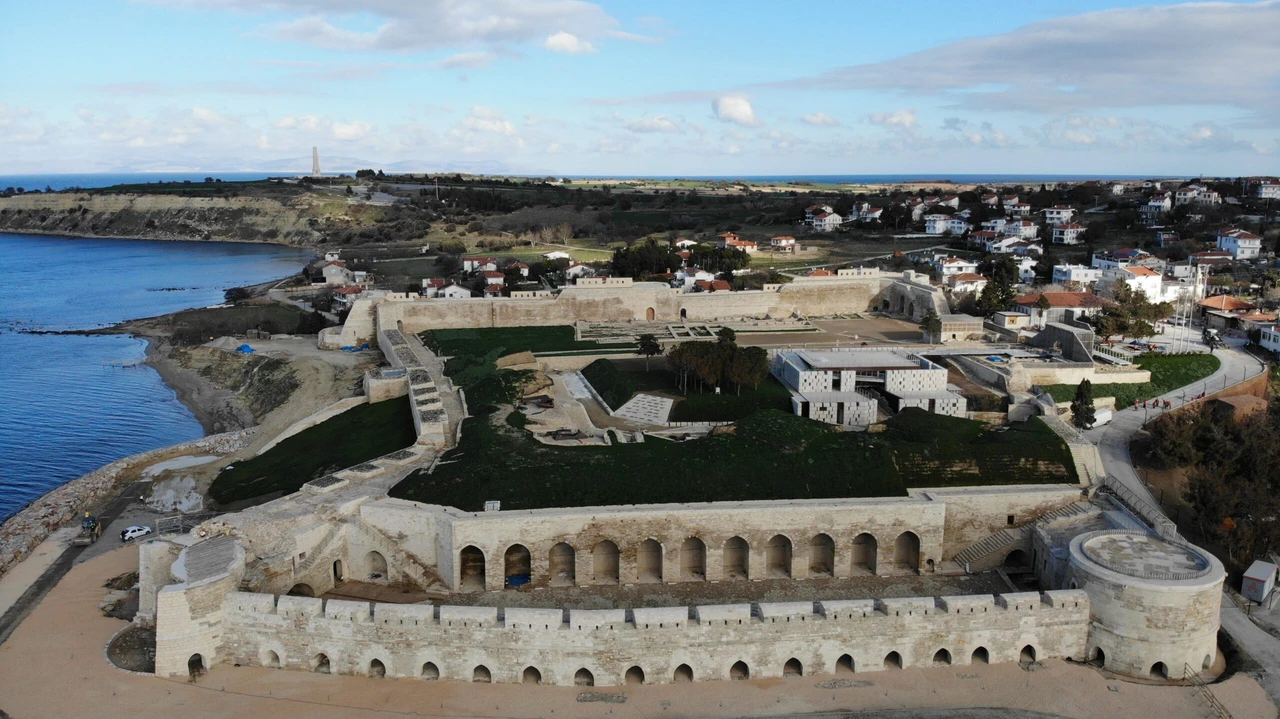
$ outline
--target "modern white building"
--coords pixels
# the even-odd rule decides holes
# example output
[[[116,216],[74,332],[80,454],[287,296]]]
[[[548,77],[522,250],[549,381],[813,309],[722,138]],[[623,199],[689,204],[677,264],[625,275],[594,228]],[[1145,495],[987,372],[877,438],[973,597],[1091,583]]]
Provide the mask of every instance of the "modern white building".
[[[1275,355],[1280,356],[1280,325],[1263,326],[1260,331],[1260,338],[1259,342],[1260,346],[1269,351]]]
[[[1044,209],[1043,212],[1046,224],[1054,226],[1071,222],[1074,216],[1075,211],[1072,207],[1058,205]]]
[[[977,271],[978,263],[974,261],[966,259],[954,257],[948,257],[935,262],[940,279],[944,280],[953,275],[969,273],[974,273]]]
[[[1023,203],[1015,201],[1011,203],[1007,202],[1004,205],[1006,215],[1010,217],[1028,217],[1031,213],[1031,205],[1028,203]]]
[[[931,214],[925,216],[925,234],[941,235],[947,232],[949,224],[951,220],[950,216],[943,214]]]
[[[1255,194],[1258,199],[1280,199],[1280,182],[1272,180],[1265,180],[1257,184],[1255,190]]]
[[[982,230],[997,233],[1001,232],[1009,220],[1002,218],[996,218],[987,220],[981,223]]]
[[[962,235],[970,229],[970,224],[963,219],[957,216],[950,219],[947,224],[947,231],[952,235]]]
[[[975,273],[963,273],[950,276],[946,279],[953,293],[980,293],[985,288],[989,281],[986,277]]]
[[[1083,286],[1099,282],[1103,270],[1077,264],[1054,265],[1052,277],[1053,283],[1058,284],[1075,283]]]
[[[1216,238],[1216,246],[1221,250],[1230,253],[1237,260],[1256,258],[1261,254],[1261,248],[1262,238],[1244,230],[1236,228],[1225,228],[1220,230]]]
[[[1128,248],[1118,249],[1099,253],[1095,252],[1092,258],[1092,267],[1102,270],[1115,269],[1128,266],[1150,256],[1146,251]]]
[[[781,350],[774,353],[771,362],[772,373],[790,390],[793,410],[796,415],[841,426],[868,426],[877,420],[878,398],[873,389],[898,411],[913,407],[939,414],[964,417],[967,405],[965,398],[947,387],[947,370],[915,354],[893,350],[849,348],[833,350]]]
[[[1078,223],[1067,223],[1053,227],[1052,244],[1069,245],[1074,245],[1082,242],[1081,236],[1086,228]]]
[[[1015,220],[1004,225],[1002,230],[1003,234],[1029,240],[1037,239],[1039,227],[1033,222],[1026,220]]]
[[[1146,267],[1132,265],[1125,267],[1103,270],[1100,284],[1107,292],[1114,292],[1115,284],[1122,283],[1134,290],[1143,292],[1149,301],[1156,302],[1161,301],[1163,296],[1163,278],[1161,274]]]

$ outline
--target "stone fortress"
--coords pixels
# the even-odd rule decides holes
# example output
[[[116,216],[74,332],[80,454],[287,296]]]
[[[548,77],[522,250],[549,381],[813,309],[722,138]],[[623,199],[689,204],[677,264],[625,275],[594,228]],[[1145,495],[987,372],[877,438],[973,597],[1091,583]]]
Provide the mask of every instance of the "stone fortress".
[[[663,287],[568,288],[552,299],[448,301],[392,297],[360,310],[338,336],[376,340],[393,366],[385,382],[408,381],[420,446],[314,480],[294,494],[207,522],[188,534],[157,538],[140,545],[140,607],[135,621],[156,627],[156,674],[174,677],[220,665],[259,665],[299,671],[438,680],[593,685],[702,681],[1069,658],[1133,677],[1178,679],[1219,665],[1216,637],[1224,569],[1213,556],[1146,522],[1126,505],[1091,483],[909,490],[907,497],[594,507],[481,512],[388,498],[409,455],[450,446],[465,409],[434,358],[410,333],[433,327],[560,323],[573,319],[744,316],[740,302],[768,304],[770,312],[864,311],[875,303],[936,303],[941,297],[907,278],[844,276],[820,284],[799,282],[754,294],[763,299],[667,294]],[[325,593],[350,584],[417,591],[415,603],[325,598]],[[909,586],[960,588],[942,596],[880,596],[886,578]],[[691,587],[736,598],[730,602],[684,602],[665,599]],[[1000,567],[1033,569],[1034,584],[1014,586]],[[964,591],[975,573],[998,583]],[[788,601],[768,601],[771,592],[787,594]]]

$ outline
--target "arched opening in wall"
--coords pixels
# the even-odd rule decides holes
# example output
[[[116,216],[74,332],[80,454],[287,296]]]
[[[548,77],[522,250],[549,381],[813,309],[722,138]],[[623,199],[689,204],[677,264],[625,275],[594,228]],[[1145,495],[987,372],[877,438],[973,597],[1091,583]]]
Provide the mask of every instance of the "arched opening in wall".
[[[877,538],[867,532],[855,536],[853,543],[853,569],[855,574],[861,571],[875,573],[878,548]]]
[[[1020,650],[1019,662],[1024,664],[1036,662],[1036,652],[1033,646],[1027,645]]]
[[[906,300],[905,296],[901,296],[897,299],[899,299],[899,314],[905,314],[906,308]]]
[[[1105,652],[1099,647],[1095,647],[1091,656],[1090,661],[1100,667],[1105,667]]]
[[[637,577],[639,582],[663,582],[663,553],[662,546],[656,541],[652,539],[645,539],[639,546],[637,553]]]
[[[656,315],[655,310],[652,306],[646,309],[646,321],[653,322]]]
[[[325,654],[321,653],[315,656],[311,663],[313,673],[327,674],[331,674],[331,665],[330,660]]]
[[[1025,569],[1031,567],[1031,563],[1025,551],[1021,549],[1015,549],[1005,556],[1003,563],[1003,567],[1007,569]]]
[[[750,552],[749,545],[745,539],[735,536],[726,541],[724,548],[723,569],[725,579],[749,579]]]
[[[687,539],[682,543],[680,551],[680,568],[681,574],[680,579],[684,581],[702,581],[706,579],[706,547],[704,542],[698,538],[692,537]]]
[[[585,668],[581,668],[574,674],[574,682],[575,686],[582,686],[589,687],[594,686],[594,678],[592,672]]]
[[[605,540],[596,545],[592,550],[593,566],[593,581],[598,584],[619,584],[619,551],[617,545],[611,541]]]
[[[809,551],[809,568],[811,576],[834,576],[835,550],[834,540],[828,535],[823,533],[817,535],[810,540]]]
[[[894,546],[894,561],[896,566],[902,569],[918,570],[920,562],[920,542],[918,537],[915,533],[908,531],[902,533],[896,538]]]
[[[680,311],[680,317],[681,321],[683,321],[687,320],[687,309],[685,308],[681,308]]]
[[[971,664],[989,664],[990,662],[989,651],[984,647],[978,647],[972,652],[971,659]]]
[[[1202,670],[1206,671],[1211,670],[1214,662],[1214,655],[1207,653],[1202,664]]]
[[[631,666],[625,673],[624,678],[626,685],[642,685],[645,681],[645,674],[641,667],[637,666]]]
[[[531,579],[531,556],[529,550],[521,544],[514,544],[507,549],[504,554],[504,575],[505,587],[516,588],[529,583]]]
[[[839,657],[836,664],[836,673],[854,673],[854,661],[851,655],[845,654]]]
[[[1169,673],[1166,665],[1162,662],[1157,662],[1150,668],[1150,677],[1158,679],[1165,680],[1169,680]]]
[[[914,301],[910,303],[908,308],[907,315],[909,317],[914,317],[916,313],[916,306]]]
[[[737,661],[730,667],[730,678],[733,680],[745,680],[750,678],[750,671],[748,665],[742,661]]]
[[[188,671],[191,678],[197,678],[205,673],[206,669],[206,665],[203,656],[197,653],[192,655],[188,661]]]
[[[485,665],[477,665],[473,671],[472,683],[490,683],[492,679],[490,670]]]
[[[766,548],[766,578],[791,578],[792,543],[790,539],[782,535],[775,535],[768,542]]]
[[[294,584],[287,593],[288,596],[316,597],[314,590],[310,585],[304,583]]]
[[[335,585],[345,581],[344,568],[342,560],[335,560],[332,565],[333,573],[333,578]]]
[[[550,576],[549,582],[551,586],[572,586],[576,584],[576,553],[573,547],[566,543],[561,542],[556,544],[549,550],[548,565]]]
[[[372,580],[385,580],[388,576],[388,566],[386,558],[380,552],[374,551],[370,551],[366,556],[366,565],[368,569],[368,577]]]
[[[803,667],[801,662],[794,657],[787,660],[784,665],[783,672],[783,677],[798,677],[803,676]]]
[[[424,680],[431,681],[438,680],[440,676],[439,668],[432,662],[427,662],[423,664],[421,671],[421,678]]]
[[[891,308],[889,299],[886,298],[882,300],[881,309],[885,312],[889,312]]]
[[[384,663],[380,660],[375,658],[370,663],[368,669],[368,676],[372,678],[385,678],[386,674],[386,668]]]
[[[485,590],[486,562],[484,554],[479,548],[470,545],[463,548],[459,554],[460,584],[460,591],[481,591]]]
[[[887,669],[902,669],[903,667],[901,656],[898,652],[894,651],[889,653],[884,660],[884,667]]]
[[[675,668],[673,675],[673,681],[677,683],[689,682],[693,682],[693,672],[690,666],[686,664],[680,664]]]
[[[935,560],[931,558],[926,560],[926,571],[932,574],[935,570]]]
[[[952,662],[951,654],[947,649],[943,648],[938,650],[933,657],[933,662],[934,666],[949,666]]]
[[[539,670],[532,666],[524,668],[522,675],[522,682],[525,684],[541,684],[541,674]]]
[[[281,663],[278,653],[272,650],[267,650],[264,660],[264,666],[271,668],[279,668]]]

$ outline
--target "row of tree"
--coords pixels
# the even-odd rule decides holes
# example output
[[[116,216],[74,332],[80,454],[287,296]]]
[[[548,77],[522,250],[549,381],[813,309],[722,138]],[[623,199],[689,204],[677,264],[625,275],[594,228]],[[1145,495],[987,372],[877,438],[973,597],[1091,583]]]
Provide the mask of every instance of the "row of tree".
[[[720,387],[725,383],[732,383],[739,395],[744,384],[756,388],[767,378],[769,371],[767,351],[759,347],[743,347],[736,344],[736,338],[732,330],[724,327],[718,334],[718,341],[713,343],[696,341],[681,343],[667,354],[668,368],[677,375],[682,391],[687,393],[691,382],[697,383],[699,389]],[[641,354],[647,354],[645,339],[641,338]]]
[[[650,240],[630,246],[615,249],[610,265],[612,274],[640,279],[652,275],[675,271],[685,263],[673,245]],[[744,252],[731,248],[720,248],[699,243],[690,248],[689,266],[695,266],[716,274],[727,273],[747,267],[750,263],[750,257]]]

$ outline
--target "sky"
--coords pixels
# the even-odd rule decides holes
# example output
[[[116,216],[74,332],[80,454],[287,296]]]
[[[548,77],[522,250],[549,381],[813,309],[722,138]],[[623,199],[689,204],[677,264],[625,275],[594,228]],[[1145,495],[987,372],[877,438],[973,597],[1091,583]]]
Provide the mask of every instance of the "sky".
[[[573,175],[688,175],[1033,173],[1037,174],[1216,175],[1276,174],[1280,138],[1280,1],[1187,3],[1113,0],[971,0],[755,2],[708,0],[605,2],[538,0],[0,0],[0,174],[47,172],[309,170],[311,147],[318,146],[326,171],[367,166],[401,170]]]

